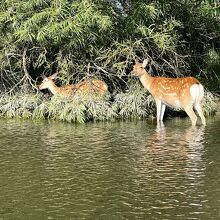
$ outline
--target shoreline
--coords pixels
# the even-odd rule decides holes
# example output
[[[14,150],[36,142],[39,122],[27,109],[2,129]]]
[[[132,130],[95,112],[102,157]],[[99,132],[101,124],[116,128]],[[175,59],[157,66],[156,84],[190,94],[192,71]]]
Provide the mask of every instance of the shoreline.
[[[220,114],[220,97],[218,97],[216,103],[216,111],[215,115],[219,116]]]
[[[53,96],[50,98],[45,98],[43,94],[28,94],[4,95],[0,96],[0,118],[19,118],[36,120],[50,120],[67,122],[72,123],[82,123],[102,121],[127,120],[140,119],[147,119],[155,116],[156,106],[152,96],[146,94],[145,90],[138,88],[137,89],[129,91],[125,93],[119,93],[115,95],[113,101],[111,96],[102,97],[96,96],[88,96],[84,97],[80,96],[75,96],[74,99],[65,99],[61,96]],[[209,95],[205,96],[204,114],[207,116],[215,115],[220,116],[220,98],[210,93]],[[178,111],[174,111],[171,109],[169,116],[173,118],[178,115],[182,115]]]

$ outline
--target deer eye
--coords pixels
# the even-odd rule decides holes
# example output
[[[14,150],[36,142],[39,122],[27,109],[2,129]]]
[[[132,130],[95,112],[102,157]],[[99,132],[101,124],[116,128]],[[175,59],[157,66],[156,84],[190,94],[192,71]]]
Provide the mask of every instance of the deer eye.
[[[44,82],[48,82],[49,80],[50,79],[46,78],[42,81]]]

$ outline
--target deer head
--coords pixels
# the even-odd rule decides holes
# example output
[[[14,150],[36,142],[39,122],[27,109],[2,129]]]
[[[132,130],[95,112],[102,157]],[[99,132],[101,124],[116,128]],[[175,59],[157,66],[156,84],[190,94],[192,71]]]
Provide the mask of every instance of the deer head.
[[[56,73],[52,75],[48,77],[47,77],[44,75],[40,76],[44,79],[43,80],[39,86],[40,91],[41,90],[50,88],[50,87],[55,85],[54,80],[55,79],[57,78],[57,73]]]
[[[146,70],[145,69],[149,63],[149,61],[150,60],[146,59],[142,62],[144,63],[140,63],[137,61],[135,61],[135,65],[133,67],[132,75],[138,77],[140,77],[146,73]]]

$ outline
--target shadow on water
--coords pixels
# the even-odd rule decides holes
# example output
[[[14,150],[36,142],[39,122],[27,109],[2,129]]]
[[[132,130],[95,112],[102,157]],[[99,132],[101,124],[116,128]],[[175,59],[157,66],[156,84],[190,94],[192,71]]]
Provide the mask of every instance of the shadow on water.
[[[112,219],[218,219],[220,203],[219,183],[220,179],[219,168],[220,154],[219,150],[220,140],[219,118],[210,121],[206,127],[202,126],[190,127],[188,121],[183,119],[167,121],[158,127],[153,123],[144,121],[130,122],[100,123],[95,124],[75,125],[53,122],[49,123],[37,122],[6,121],[2,120],[0,131],[0,191],[0,219]]]

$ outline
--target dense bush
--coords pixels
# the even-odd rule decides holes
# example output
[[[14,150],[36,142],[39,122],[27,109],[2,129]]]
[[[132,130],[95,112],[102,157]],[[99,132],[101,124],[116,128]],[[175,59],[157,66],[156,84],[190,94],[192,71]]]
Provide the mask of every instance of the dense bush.
[[[51,118],[61,120],[83,122],[89,120],[108,120],[112,118],[124,118],[143,117],[153,114],[154,110],[151,96],[146,96],[144,90],[137,89],[129,74],[135,59],[142,60],[147,57],[152,59],[153,75],[181,76],[194,75],[210,90],[219,92],[220,62],[220,5],[218,0],[193,0],[189,1],[177,0],[148,0],[46,0],[2,0],[0,6],[0,89],[2,93],[0,107],[1,114],[9,117],[44,118]],[[55,72],[59,73],[59,84],[73,83],[85,78],[96,78],[103,79],[108,85],[113,98],[100,100],[93,97],[88,98],[83,101],[77,98],[73,101],[65,100],[54,97],[50,100],[43,99],[37,92],[37,85],[41,79],[41,74],[50,75]],[[213,110],[207,110],[207,114]]]
[[[9,95],[5,94],[0,96],[0,116],[8,118],[22,118],[38,120],[46,119],[51,120],[55,120],[67,122],[71,122],[84,123],[88,121],[107,121],[121,119],[138,119],[150,117],[155,117],[156,114],[155,103],[151,95],[144,89],[137,84],[134,84],[130,90],[116,94],[114,100],[109,96],[101,97],[92,95],[81,97],[83,96],[77,95],[67,98],[56,95],[51,98],[45,97],[41,94],[28,94],[18,93],[15,95]],[[214,97],[210,92],[205,92],[204,112],[207,117],[216,111],[216,107]],[[170,111],[168,108],[167,110],[168,114]]]
[[[216,82],[219,77],[220,31],[220,5],[218,0],[196,0],[186,1],[180,0],[176,1],[152,0],[147,1],[143,0],[59,0],[10,0],[2,1],[0,7],[0,53],[2,90],[24,90],[35,87],[36,81],[42,73],[49,74],[59,72],[61,83],[74,82],[85,77],[95,76],[105,80],[110,87],[111,91],[127,89],[128,74],[131,69],[132,62],[136,59],[142,59],[149,56],[153,61],[155,75],[191,75],[198,76],[209,88],[219,89]]]

